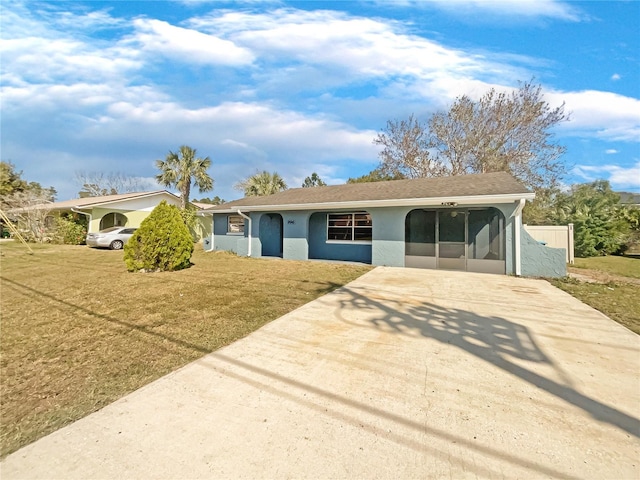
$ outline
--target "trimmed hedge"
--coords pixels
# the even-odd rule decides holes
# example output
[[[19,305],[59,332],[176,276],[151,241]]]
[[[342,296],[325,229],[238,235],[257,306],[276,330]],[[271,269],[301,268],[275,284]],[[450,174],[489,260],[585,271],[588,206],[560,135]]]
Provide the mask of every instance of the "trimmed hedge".
[[[190,233],[182,218],[179,209],[162,201],[141,224],[135,233],[125,245],[124,250],[124,260],[129,271],[143,271],[147,272],[166,271],[172,271],[187,268],[191,265],[190,259],[194,249],[193,241]]]

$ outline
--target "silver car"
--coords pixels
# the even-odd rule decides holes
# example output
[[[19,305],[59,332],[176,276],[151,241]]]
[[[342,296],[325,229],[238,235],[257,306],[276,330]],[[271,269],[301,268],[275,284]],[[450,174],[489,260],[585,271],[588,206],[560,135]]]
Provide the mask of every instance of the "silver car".
[[[118,250],[122,249],[124,245],[131,237],[137,229],[136,228],[122,227],[112,227],[102,230],[97,233],[88,233],[86,239],[86,244],[91,247],[107,247],[113,250]]]

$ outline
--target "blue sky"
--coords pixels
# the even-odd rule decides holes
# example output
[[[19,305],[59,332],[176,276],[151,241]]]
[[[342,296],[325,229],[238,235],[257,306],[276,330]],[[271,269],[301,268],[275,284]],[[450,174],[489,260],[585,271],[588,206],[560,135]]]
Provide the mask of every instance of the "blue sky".
[[[640,1],[567,2],[556,0],[482,0],[273,2],[265,1],[2,1],[1,6],[1,157],[14,163],[26,179],[57,188],[59,200],[74,198],[81,187],[75,179],[77,172],[117,172],[140,179],[150,189],[156,189],[154,162],[185,143],[211,159],[215,190],[196,197],[217,195],[229,201],[242,195],[232,185],[258,170],[278,171],[292,188],[300,186],[305,177],[316,171],[328,184],[338,184],[376,168],[378,149],[371,141],[390,119],[404,119],[413,113],[422,121],[463,94],[476,98],[492,87],[505,91],[533,78],[544,87],[545,97],[553,106],[565,102],[572,119],[555,130],[555,139],[569,150],[564,158],[572,173],[564,180],[569,184],[602,178],[610,180],[615,190],[640,191]]]

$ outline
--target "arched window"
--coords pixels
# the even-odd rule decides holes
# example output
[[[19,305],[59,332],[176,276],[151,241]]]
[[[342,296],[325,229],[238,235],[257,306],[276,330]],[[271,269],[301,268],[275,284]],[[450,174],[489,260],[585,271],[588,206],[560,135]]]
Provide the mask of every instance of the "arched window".
[[[125,226],[128,220],[126,216],[120,213],[115,212],[111,212],[103,216],[100,222],[100,230],[112,227],[119,226]]]

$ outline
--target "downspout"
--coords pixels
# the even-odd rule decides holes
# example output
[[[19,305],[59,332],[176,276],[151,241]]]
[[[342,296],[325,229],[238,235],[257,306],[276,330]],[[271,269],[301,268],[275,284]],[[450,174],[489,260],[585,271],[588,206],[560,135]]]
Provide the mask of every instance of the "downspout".
[[[251,258],[252,248],[252,221],[250,216],[248,216],[238,209],[237,208],[237,213],[244,218],[248,220],[248,226],[249,230],[248,235],[248,252],[247,256]]]
[[[521,276],[521,238],[522,216],[522,211],[525,205],[526,201],[523,197],[519,202],[513,214],[515,221],[514,230],[515,268],[515,276]]]
[[[71,210],[71,211],[75,213],[84,215],[89,217],[89,222],[87,231],[88,233],[91,226],[92,219],[92,215],[89,213],[84,212],[77,210],[72,207]]]

